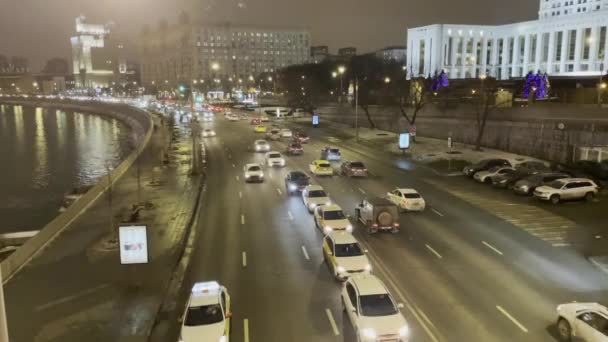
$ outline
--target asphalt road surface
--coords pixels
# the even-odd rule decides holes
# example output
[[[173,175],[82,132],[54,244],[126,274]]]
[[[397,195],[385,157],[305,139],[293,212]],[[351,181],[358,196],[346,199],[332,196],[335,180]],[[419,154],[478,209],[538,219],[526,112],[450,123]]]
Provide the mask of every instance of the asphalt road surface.
[[[607,296],[608,278],[572,249],[555,247],[518,226],[445,189],[441,184],[450,181],[403,161],[397,162],[370,150],[334,140],[333,144],[342,147],[342,160],[361,160],[373,174],[369,179],[354,179],[337,175],[325,178],[313,177],[313,183],[322,185],[346,214],[353,215],[356,204],[366,197],[382,195],[396,187],[412,187],[418,190],[428,202],[426,212],[400,214],[401,233],[369,235],[359,225],[355,225],[355,236],[369,252],[374,273],[382,279],[398,302],[404,303],[403,313],[411,326],[411,341],[555,341],[555,306],[570,301],[600,301]],[[322,130],[310,130],[311,143],[304,145],[305,155],[287,158],[286,168],[265,169],[266,181],[260,184],[245,184],[242,167],[248,162],[263,162],[263,154],[250,151],[253,140],[263,138],[263,134],[256,134],[247,121],[229,122],[218,114],[214,122],[202,124],[216,129],[219,136],[203,140],[207,149],[207,187],[198,227],[199,233],[189,281],[217,280],[228,288],[231,295],[233,312],[231,341],[354,341],[351,325],[341,311],[340,296],[341,284],[333,279],[322,257],[322,233],[316,229],[312,217],[302,203],[301,196],[286,196],[284,181],[287,172],[294,170],[308,171],[308,164],[319,157],[320,148],[328,144]],[[285,142],[270,142],[273,149],[283,153]]]

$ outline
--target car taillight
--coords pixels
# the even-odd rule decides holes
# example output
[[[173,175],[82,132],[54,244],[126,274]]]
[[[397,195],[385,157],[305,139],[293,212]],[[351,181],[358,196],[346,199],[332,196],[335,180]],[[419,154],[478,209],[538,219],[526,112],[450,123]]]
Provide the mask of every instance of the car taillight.
[[[395,228],[396,227],[399,227],[400,224],[398,223],[394,223]]]
[[[379,224],[376,223],[372,224],[372,228],[373,226],[375,228],[379,226],[377,225]]]

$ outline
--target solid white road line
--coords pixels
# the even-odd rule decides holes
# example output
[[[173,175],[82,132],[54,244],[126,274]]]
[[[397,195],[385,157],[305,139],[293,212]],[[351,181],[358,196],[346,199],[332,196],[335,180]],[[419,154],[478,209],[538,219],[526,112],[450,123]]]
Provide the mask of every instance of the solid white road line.
[[[528,329],[524,326],[512,316],[504,309],[501,306],[497,305],[496,308],[505,316],[510,320],[520,329],[524,332],[527,333],[528,331]]]
[[[288,211],[288,216],[290,220],[293,220],[294,218],[292,213],[290,212],[292,211]]]
[[[337,325],[329,308],[326,308],[326,313],[332,329],[335,336],[339,336],[340,334]]]
[[[309,254],[308,253],[304,245],[301,247],[305,258],[307,259],[305,260],[310,260]]]
[[[249,342],[249,323],[248,319],[244,319],[243,323],[244,341],[245,342]]]
[[[243,267],[247,267],[247,258],[246,253],[244,250],[242,253],[242,265]]]
[[[239,181],[240,179],[240,177],[238,175],[235,177],[236,181]]]
[[[33,311],[42,311],[57,305],[59,305],[73,301],[81,297],[89,296],[94,293],[98,291],[107,287],[111,286],[113,284],[107,283],[106,284],[102,284],[98,286],[87,289],[70,296],[65,297],[52,301],[46,303],[35,307]]]
[[[443,257],[440,254],[429,245],[427,244],[425,244],[426,248],[430,250],[437,258],[441,259]]]
[[[366,194],[366,193],[362,188],[358,188],[358,189],[362,194]]]
[[[278,194],[281,195],[282,195],[282,190],[281,192],[280,188],[278,188],[276,189]]]
[[[232,167],[235,168],[235,164],[232,164]]]
[[[241,224],[244,225],[245,223],[245,217],[243,213],[241,216]]]
[[[432,211],[439,216],[442,217],[445,215],[433,208],[431,208]]]
[[[500,255],[503,255],[503,253],[498,249],[493,246],[485,241],[482,241],[482,244],[489,248],[495,252]]]
[[[242,199],[242,192],[239,192],[239,198]]]

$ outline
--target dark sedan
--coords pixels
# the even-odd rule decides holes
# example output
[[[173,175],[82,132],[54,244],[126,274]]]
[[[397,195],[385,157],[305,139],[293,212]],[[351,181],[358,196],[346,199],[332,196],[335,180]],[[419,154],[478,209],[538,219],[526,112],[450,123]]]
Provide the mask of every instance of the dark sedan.
[[[476,172],[488,170],[494,167],[508,166],[512,166],[508,160],[504,159],[484,159],[474,164],[467,166],[463,169],[463,173],[467,176],[472,177]]]
[[[515,172],[511,173],[499,174],[491,177],[493,187],[508,189],[506,188],[512,188],[515,183],[520,180],[528,176],[528,173],[522,172],[516,170]]]
[[[541,173],[539,174],[531,175],[516,182],[513,187],[513,191],[517,194],[524,195],[532,195],[536,188],[550,183],[556,180],[564,178],[569,178],[570,176],[564,173]]]
[[[291,155],[301,155],[304,153],[303,148],[303,147],[300,143],[296,142],[293,142],[288,144],[286,150],[286,154]]]
[[[301,132],[296,132],[294,136],[295,140],[297,140],[299,143],[304,144],[308,143],[310,141],[310,137],[305,133]]]
[[[368,171],[364,164],[362,162],[356,161],[347,161],[341,164],[341,172],[345,175],[351,177],[367,177],[368,175]]]
[[[300,171],[293,171],[289,172],[285,178],[285,186],[287,194],[291,195],[297,192],[300,192],[310,184],[310,177],[304,173]]]

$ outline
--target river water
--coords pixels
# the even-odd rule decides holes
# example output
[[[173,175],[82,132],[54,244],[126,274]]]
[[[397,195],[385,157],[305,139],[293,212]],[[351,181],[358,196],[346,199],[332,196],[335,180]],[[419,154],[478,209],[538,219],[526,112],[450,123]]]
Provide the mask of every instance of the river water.
[[[65,194],[76,187],[95,184],[98,178],[107,174],[107,165],[114,167],[131,151],[130,128],[119,121],[100,116],[67,111],[20,106],[0,105],[0,233],[27,230],[38,230],[58,215]]]

